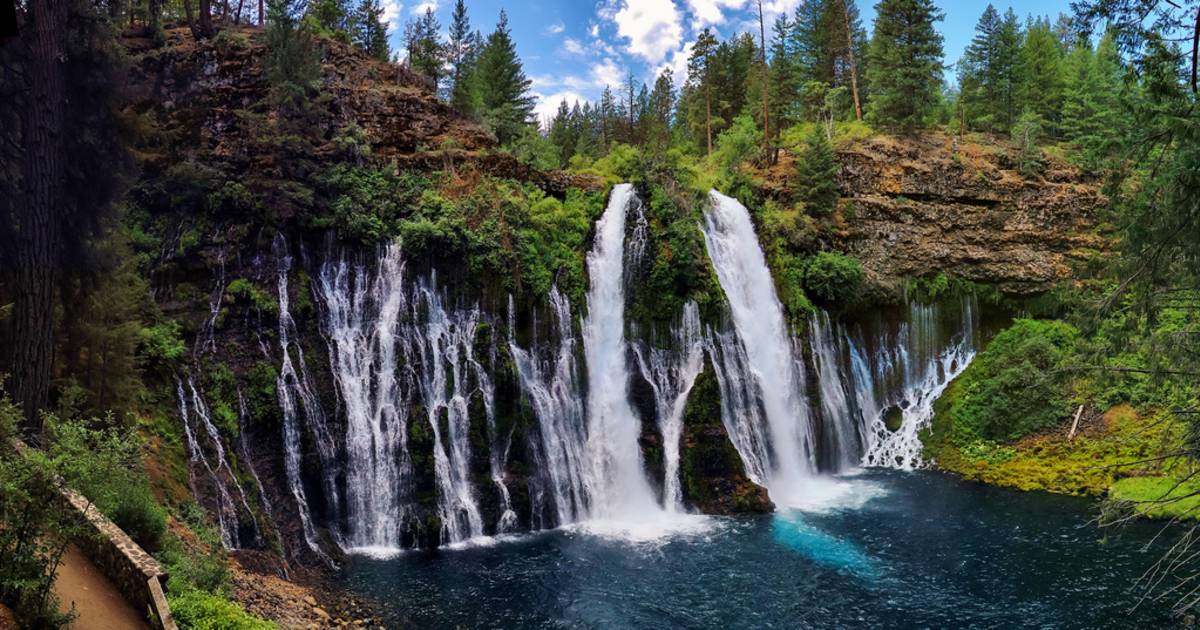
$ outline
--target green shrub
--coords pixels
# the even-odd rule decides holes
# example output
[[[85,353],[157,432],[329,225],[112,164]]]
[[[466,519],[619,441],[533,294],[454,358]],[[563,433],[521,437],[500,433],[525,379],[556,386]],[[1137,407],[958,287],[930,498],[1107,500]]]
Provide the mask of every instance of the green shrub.
[[[275,295],[259,288],[244,278],[238,278],[228,284],[225,293],[233,299],[234,303],[253,307],[266,314],[278,315],[278,305]]]
[[[189,590],[169,597],[173,618],[182,630],[273,630],[278,627],[272,622],[260,619],[249,614],[239,605],[224,598],[197,590]]]
[[[856,259],[837,252],[820,252],[810,260],[804,274],[804,285],[809,295],[827,304],[844,304],[854,300],[864,277],[864,273],[860,264]]]
[[[1059,321],[1017,320],[1010,327],[997,335],[964,373],[948,410],[952,424],[956,444],[965,445],[980,439],[994,441],[1010,441],[1054,426],[1070,415],[1071,404],[1067,396],[1067,380],[1058,369],[1075,344],[1078,334],[1072,326]]]
[[[140,440],[135,432],[112,424],[111,419],[90,421],[60,420],[57,416],[47,415],[45,426],[49,444],[47,452],[74,488],[92,501],[98,509],[112,520],[145,549],[152,551],[159,549],[166,527],[166,513],[151,491],[140,453]]]

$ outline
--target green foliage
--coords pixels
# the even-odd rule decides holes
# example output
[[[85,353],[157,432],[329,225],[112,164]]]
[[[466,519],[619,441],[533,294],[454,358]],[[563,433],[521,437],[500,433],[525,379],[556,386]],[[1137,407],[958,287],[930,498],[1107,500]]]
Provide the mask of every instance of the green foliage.
[[[445,51],[440,39],[440,25],[431,7],[427,7],[423,14],[415,20],[410,20],[405,26],[403,35],[407,54],[407,62],[410,68],[427,77],[435,87],[442,77],[445,55]]]
[[[806,140],[803,152],[798,157],[796,164],[796,192],[799,199],[804,202],[805,210],[812,216],[822,217],[831,214],[836,206],[838,192],[835,180],[837,169],[832,149],[827,137],[822,130],[814,129]]]
[[[876,7],[877,14],[869,57],[868,78],[872,91],[867,117],[875,125],[904,132],[911,132],[924,126],[939,102],[942,70],[942,36],[934,29],[934,22],[942,20],[943,15],[930,0],[882,0]]]
[[[139,436],[134,431],[113,425],[111,419],[90,421],[64,420],[49,414],[44,424],[48,438],[47,454],[65,479],[73,480],[72,487],[90,499],[100,511],[110,518],[143,548],[153,551],[159,548],[166,526],[165,512],[153,495],[142,461]]]
[[[754,157],[760,150],[762,134],[751,116],[742,115],[735,118],[729,128],[721,132],[717,139],[717,147],[712,159],[716,166],[726,172],[731,172],[737,169],[740,165]]]
[[[0,391],[0,603],[10,608],[23,628],[64,628],[71,620],[70,616],[58,613],[58,601],[51,588],[57,564],[74,536],[82,532],[77,520],[58,494],[58,462],[36,452],[21,455],[12,449],[11,440],[17,436],[17,423],[22,420],[20,412]]]
[[[507,144],[520,135],[524,127],[528,126],[534,102],[529,93],[531,83],[525,74],[515,48],[508,25],[506,13],[502,10],[495,30],[489,35],[478,56],[477,66],[472,74],[473,98],[473,108],[484,124],[494,132],[501,144]]]
[[[1137,513],[1150,518],[1163,519],[1187,519],[1192,520],[1200,518],[1200,483],[1190,479],[1173,476],[1138,476],[1115,480],[1111,488],[1109,500],[1118,504],[1124,504]]]
[[[531,191],[529,203],[529,216],[527,224],[518,229],[521,245],[519,255],[523,272],[522,280],[534,295],[541,296],[548,295],[551,286],[557,281],[561,289],[571,296],[577,296],[584,286],[583,267],[584,245],[596,207],[596,199],[573,189],[564,201],[544,195],[541,191]]]
[[[283,111],[291,113],[304,109],[306,103],[319,84],[321,51],[311,35],[299,27],[298,19],[301,5],[298,0],[267,0],[267,23],[265,34],[268,51],[266,62],[266,75],[271,87],[271,101]]]
[[[1067,380],[1058,370],[1069,355],[1078,337],[1078,331],[1064,322],[1032,320],[1016,320],[1011,326],[997,335],[961,376],[962,383],[948,410],[956,443],[967,444],[977,439],[1008,441],[1055,426],[1070,416],[1071,404],[1067,396]]]
[[[1012,127],[1012,136],[1019,149],[1018,170],[1026,177],[1034,176],[1044,170],[1044,159],[1038,144],[1043,132],[1043,120],[1031,110],[1026,110]]]
[[[561,167],[559,152],[552,141],[544,135],[533,125],[527,125],[520,132],[509,148],[513,154],[522,162],[536,169],[549,170]]]
[[[170,602],[173,618],[180,628],[186,630],[273,630],[278,627],[272,622],[253,617],[238,605],[222,597],[216,596],[197,590],[190,590],[171,597]]]
[[[856,259],[836,252],[820,252],[809,261],[804,272],[804,285],[810,295],[826,304],[846,304],[856,300],[864,275],[861,265]]]
[[[317,177],[318,186],[324,197],[329,199],[328,212],[307,219],[311,226],[317,228],[336,228],[341,238],[374,244],[397,235],[397,222],[412,212],[412,208],[421,198],[422,192],[432,184],[426,177],[408,172],[397,173],[392,169],[339,163]]]
[[[384,16],[384,9],[378,0],[361,0],[354,13],[351,22],[354,27],[352,35],[352,40],[354,44],[375,58],[385,62],[389,59],[388,24]]]
[[[959,65],[960,83],[960,106],[968,123],[974,128],[1002,132],[1009,130],[1014,122],[1018,113],[1017,96],[1021,81],[1018,76],[1021,48],[1021,28],[1011,7],[1003,17],[989,4],[975,27],[977,34],[967,48]]]
[[[257,287],[246,278],[237,278],[229,283],[224,292],[231,300],[235,304],[254,308],[265,314],[274,315],[278,314],[277,296]]]

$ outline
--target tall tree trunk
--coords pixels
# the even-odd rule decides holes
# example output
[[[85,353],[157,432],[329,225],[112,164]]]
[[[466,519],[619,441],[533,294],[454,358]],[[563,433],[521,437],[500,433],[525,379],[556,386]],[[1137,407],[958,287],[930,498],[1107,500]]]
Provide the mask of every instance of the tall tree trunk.
[[[211,37],[213,33],[212,16],[212,0],[199,0],[198,4],[197,27],[198,33],[197,38],[200,39]]]
[[[54,304],[53,298],[61,235],[62,202],[60,194],[64,172],[61,135],[64,121],[64,71],[67,0],[33,0],[30,4],[31,22],[29,75],[31,91],[23,127],[25,154],[23,178],[25,201],[17,219],[16,292],[13,309],[12,361],[14,392],[31,427],[39,428],[38,412],[48,403],[53,343]]]
[[[258,0],[258,26],[263,28],[265,21],[264,4],[264,0]]]
[[[244,0],[238,0],[237,9],[234,15],[233,20],[233,24],[240,24],[240,21],[244,7]]]
[[[856,120],[862,121],[862,110],[858,87],[856,62],[854,53],[853,30],[848,5],[849,0],[842,0],[847,44],[847,53],[851,79],[852,92],[855,109]]]
[[[707,153],[711,156],[713,149],[711,114],[711,99],[709,90],[706,86],[705,92],[706,118]]]
[[[762,0],[758,0],[758,14],[760,26],[760,51],[761,73],[762,108],[763,128],[763,152],[766,156],[769,146],[770,133],[769,116],[769,80],[768,67],[766,59],[765,34],[765,29],[763,15]]]

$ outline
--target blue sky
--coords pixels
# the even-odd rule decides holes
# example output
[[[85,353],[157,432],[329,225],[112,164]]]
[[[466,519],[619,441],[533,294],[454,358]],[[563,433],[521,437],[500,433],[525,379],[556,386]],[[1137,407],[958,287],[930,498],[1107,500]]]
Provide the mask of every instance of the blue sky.
[[[744,31],[758,32],[756,0],[467,0],[472,27],[486,34],[493,30],[501,8],[507,11],[516,46],[539,99],[538,115],[551,114],[561,99],[585,101],[596,100],[606,84],[621,85],[630,69],[641,80],[649,84],[663,67],[673,67],[678,81],[682,81],[691,44],[705,25],[714,29],[722,39]],[[955,63],[972,37],[975,23],[989,2],[985,0],[935,0],[946,16],[937,26],[945,38],[946,64]],[[446,30],[454,0],[383,0],[391,26],[392,49],[402,50],[401,35],[404,22],[432,7]],[[1000,0],[993,3],[1002,12],[1010,6],[1023,19],[1028,15],[1053,15],[1069,12],[1069,0]],[[802,0],[763,0],[768,32],[776,14],[791,12]],[[865,27],[871,32],[875,0],[857,1]]]

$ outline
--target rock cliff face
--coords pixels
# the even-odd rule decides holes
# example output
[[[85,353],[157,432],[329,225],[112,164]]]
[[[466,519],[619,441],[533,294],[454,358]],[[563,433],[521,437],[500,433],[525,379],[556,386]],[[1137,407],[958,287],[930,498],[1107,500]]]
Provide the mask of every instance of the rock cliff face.
[[[1100,211],[1106,202],[1094,181],[1086,181],[1076,169],[1051,159],[1041,177],[1023,177],[1017,169],[1015,152],[996,146],[964,145],[937,133],[911,142],[878,137],[838,153],[838,179],[846,228],[838,234],[837,243],[883,280],[939,272],[993,285],[1006,293],[1029,294],[1043,291],[1071,275],[1072,264],[1108,248],[1107,240],[1096,233]]]

